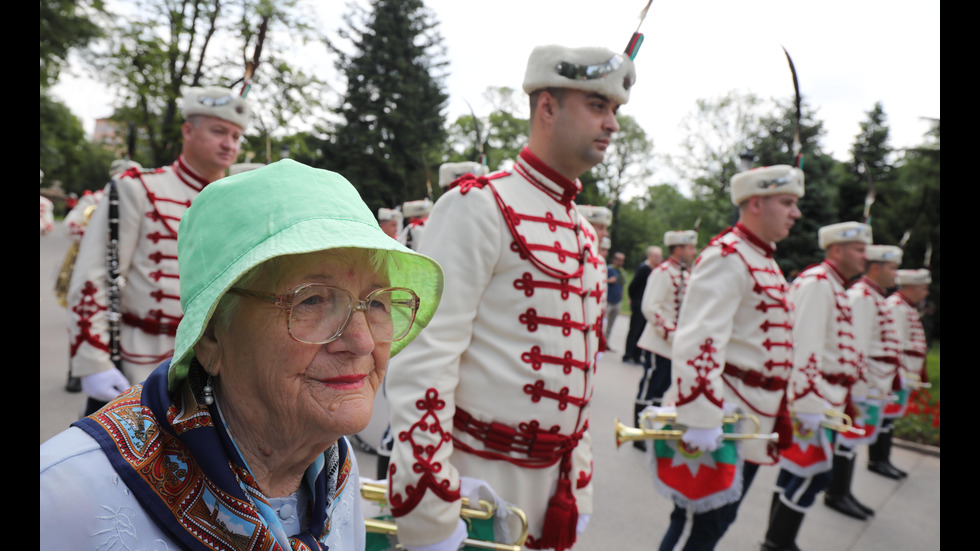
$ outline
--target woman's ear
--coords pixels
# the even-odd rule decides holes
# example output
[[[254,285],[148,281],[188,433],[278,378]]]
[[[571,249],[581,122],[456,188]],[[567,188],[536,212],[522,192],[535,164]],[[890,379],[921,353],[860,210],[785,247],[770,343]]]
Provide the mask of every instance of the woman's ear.
[[[215,322],[213,317],[208,323],[201,337],[193,347],[195,356],[211,377],[219,375],[221,368],[220,353],[221,347],[214,328]]]

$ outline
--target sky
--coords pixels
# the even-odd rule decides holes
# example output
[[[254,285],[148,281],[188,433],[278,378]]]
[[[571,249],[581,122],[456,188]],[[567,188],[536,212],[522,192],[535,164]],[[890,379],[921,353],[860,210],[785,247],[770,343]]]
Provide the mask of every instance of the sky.
[[[640,30],[646,38],[635,61],[638,76],[629,101],[619,112],[634,116],[653,141],[656,156],[679,153],[678,144],[685,138],[680,122],[695,109],[698,98],[718,98],[733,90],[766,98],[789,98],[793,95],[792,80],[780,45],[791,53],[798,73],[802,95],[824,123],[823,150],[844,161],[861,123],[877,101],[882,101],[891,131],[890,145],[896,149],[920,144],[932,118],[940,118],[940,10],[938,0],[655,0]],[[440,25],[449,62],[445,83],[450,97],[446,112],[448,121],[469,112],[466,101],[483,117],[493,109],[483,96],[487,86],[507,86],[520,90],[528,55],[535,45],[602,46],[621,52],[636,27],[645,0],[495,0],[487,3],[458,0],[425,0]],[[106,88],[90,79],[66,78],[54,90],[92,131],[95,118],[111,114]],[[347,3],[336,0],[312,0],[320,26],[334,37]],[[343,88],[324,49],[303,57],[314,60],[317,73],[339,89]]]

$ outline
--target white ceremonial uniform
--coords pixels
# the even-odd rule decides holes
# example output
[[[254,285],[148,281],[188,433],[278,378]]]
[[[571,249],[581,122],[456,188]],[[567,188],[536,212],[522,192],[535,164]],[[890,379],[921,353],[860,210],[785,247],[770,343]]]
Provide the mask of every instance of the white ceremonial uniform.
[[[891,313],[895,329],[895,337],[897,342],[899,363],[899,372],[904,381],[917,383],[921,381],[925,368],[925,362],[927,350],[925,335],[918,310],[899,290],[889,296],[886,300],[886,305]]]
[[[48,199],[43,196],[40,196],[40,235],[46,235],[54,229],[53,208],[53,203]]]
[[[428,217],[411,219],[397,237],[397,241],[413,250],[418,250],[419,244],[426,229],[426,224]]]
[[[78,201],[75,207],[65,216],[64,223],[68,228],[69,234],[74,241],[80,241],[85,232],[89,219],[86,215],[86,210],[90,208],[94,208],[104,196],[104,190],[98,190],[91,193],[85,193]]]
[[[650,351],[665,358],[671,358],[671,350],[676,330],[680,307],[689,284],[690,271],[673,258],[669,258],[651,271],[643,296],[642,311],[648,322],[637,343],[640,348]]]
[[[170,166],[150,171],[130,170],[117,178],[119,205],[118,243],[120,312],[119,332],[123,372],[131,384],[143,381],[158,364],[172,356],[176,329],[182,315],[180,304],[177,257],[177,230],[180,220],[192,201],[208,182],[192,170],[181,158]],[[81,243],[68,294],[71,371],[73,376],[82,377],[113,368],[109,353],[107,277],[108,189],[93,214]]]
[[[859,370],[861,377],[852,389],[854,396],[888,396],[892,391],[898,363],[898,347],[892,315],[885,302],[885,292],[877,283],[866,277],[862,277],[847,290],[851,303],[854,339],[855,348],[858,354]]]
[[[784,406],[787,382],[792,370],[793,341],[786,282],[780,269],[773,258],[774,245],[761,240],[740,223],[734,228],[715,237],[701,253],[694,265],[672,349],[672,383],[664,403],[676,402],[678,424],[703,428],[722,427],[723,403],[731,403],[738,410],[756,415],[760,422],[759,433],[771,433]],[[761,440],[749,440],[740,445],[745,460],[759,464],[774,464],[779,457],[775,446]]]
[[[439,199],[429,219],[421,250],[444,266],[446,283],[442,303],[426,330],[390,363],[387,385],[395,444],[389,470],[389,498],[403,544],[420,545],[443,541],[452,534],[459,520],[459,475],[484,479],[501,498],[524,509],[529,522],[531,549],[540,546],[545,510],[557,487],[573,493],[579,514],[592,514],[592,452],[587,419],[601,328],[601,304],[605,290],[604,263],[597,253],[596,235],[591,225],[578,214],[572,200],[582,184],[564,178],[525,149],[511,171],[477,178],[468,175]]]
[[[793,283],[789,295],[794,310],[793,317],[794,362],[795,366],[790,382],[789,398],[795,413],[824,414],[828,403],[833,409],[843,412],[847,402],[850,388],[858,378],[858,362],[855,347],[850,303],[844,287],[846,279],[832,263],[825,261],[805,270]]]

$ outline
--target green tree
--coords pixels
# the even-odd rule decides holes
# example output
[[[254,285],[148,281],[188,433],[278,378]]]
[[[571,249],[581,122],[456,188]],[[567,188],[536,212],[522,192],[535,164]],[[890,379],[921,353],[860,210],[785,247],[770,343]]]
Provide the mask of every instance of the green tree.
[[[800,127],[800,137],[804,159],[802,168],[805,175],[805,195],[798,203],[803,216],[798,220],[787,238],[780,243],[775,258],[787,277],[821,260],[823,255],[818,245],[817,234],[820,227],[833,223],[839,222],[837,210],[838,196],[837,187],[833,177],[835,166],[840,163],[823,152],[820,145],[820,139],[824,134],[823,123],[815,118],[815,114],[804,100],[802,107],[802,117]],[[757,155],[757,165],[793,164],[794,159],[792,146],[796,130],[795,107],[791,102],[777,103],[778,107],[775,113],[762,118],[760,122],[761,129],[751,143],[751,149]]]
[[[690,183],[693,197],[701,202],[702,230],[713,235],[731,224],[733,211],[730,196],[730,179],[739,169],[739,156],[753,146],[753,142],[761,133],[760,125],[764,114],[772,109],[772,102],[763,100],[752,94],[743,94],[733,91],[722,97],[710,99],[698,99],[695,111],[689,114],[682,123],[687,132],[681,146],[683,154],[672,156],[669,160],[672,167]]]
[[[372,209],[426,196],[436,177],[434,167],[440,163],[445,132],[443,110],[447,99],[441,73],[446,65],[441,40],[434,17],[420,0],[374,0],[369,11],[356,6],[345,17],[346,28],[339,33],[350,51],[344,50],[338,42],[331,43],[331,49],[337,56],[336,68],[345,75],[347,89],[338,113],[344,121],[323,148],[326,154],[322,165],[342,173],[357,186],[362,197]]]
[[[493,107],[493,111],[486,117],[477,117],[474,123],[473,115],[462,115],[447,128],[446,155],[447,162],[452,162],[468,160],[475,161],[479,159],[480,151],[476,129],[478,125],[487,167],[491,170],[499,170],[506,160],[515,160],[527,142],[529,130],[529,120],[523,115],[516,99],[516,91],[508,87],[488,87],[483,95]]]
[[[935,305],[935,312],[923,319],[929,338],[939,338],[940,328],[941,264],[940,219],[940,121],[936,120],[920,146],[906,150],[896,164],[891,178],[879,186],[874,210],[875,242],[887,244],[898,244],[904,233],[909,232],[909,238],[904,250],[902,267],[910,270],[925,267],[926,252],[930,251],[929,265],[933,279],[929,301]]]
[[[637,121],[632,116],[620,115],[616,117],[620,130],[615,135],[605,153],[604,161],[591,170],[605,199],[605,204],[610,204],[615,221],[619,216],[621,197],[629,186],[640,187],[651,172],[649,165],[653,144]],[[612,234],[613,247],[618,249],[624,244],[620,240],[620,234],[626,233],[617,231]]]
[[[39,101],[40,121],[39,131],[40,139],[40,168],[45,171],[45,181],[41,184],[43,188],[56,181],[61,182],[63,191],[80,193],[86,189],[96,189],[104,186],[108,178],[108,169],[112,159],[112,154],[86,139],[81,123],[64,104],[51,97],[46,90],[41,88]]]
[[[627,259],[626,266],[634,267],[646,259],[645,250],[652,245],[663,246],[663,235],[667,230],[692,229],[699,214],[699,203],[684,196],[674,185],[660,184],[648,187],[645,196],[635,197],[623,203],[612,227],[613,250],[626,253]],[[714,234],[709,235],[705,232],[701,232],[699,243],[702,247]]]
[[[842,221],[864,221],[865,202],[870,182],[879,187],[890,178],[892,168],[890,159],[892,151],[888,144],[889,131],[885,114],[881,102],[877,102],[871,111],[866,112],[867,119],[860,123],[861,130],[855,137],[851,150],[851,160],[840,168],[846,169],[838,178],[839,186],[839,213],[838,218]]]
[[[180,151],[180,125],[179,100],[184,87],[212,85],[234,87],[242,84],[248,63],[254,68],[254,85],[248,96],[253,106],[253,124],[263,134],[285,128],[309,118],[319,105],[323,87],[320,82],[286,60],[286,52],[292,53],[308,42],[322,38],[300,0],[131,0],[118,7],[132,16],[117,15],[118,27],[109,30],[108,55],[93,56],[90,61],[104,79],[119,90],[115,119],[133,124],[148,147],[150,159],[137,159],[154,166],[170,163]]]
[[[40,86],[45,89],[57,82],[60,71],[67,64],[69,52],[74,48],[84,46],[102,34],[97,21],[104,9],[102,0],[41,0],[40,5]]]

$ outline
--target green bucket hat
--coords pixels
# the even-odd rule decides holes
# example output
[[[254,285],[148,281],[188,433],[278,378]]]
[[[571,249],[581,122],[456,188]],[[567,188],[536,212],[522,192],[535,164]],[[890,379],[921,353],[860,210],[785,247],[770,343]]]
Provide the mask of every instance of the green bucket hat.
[[[178,257],[183,317],[177,329],[174,357],[168,373],[171,390],[186,378],[194,346],[202,335],[221,298],[238,279],[252,268],[274,257],[348,247],[391,252],[387,275],[392,286],[410,288],[420,297],[420,304],[415,323],[407,337],[392,344],[392,356],[405,347],[430,321],[439,303],[443,289],[443,270],[434,260],[412,251],[385,234],[353,186],[339,174],[309,167],[288,159],[265,167],[226,178],[210,184],[199,194],[180,222],[178,240]]]

